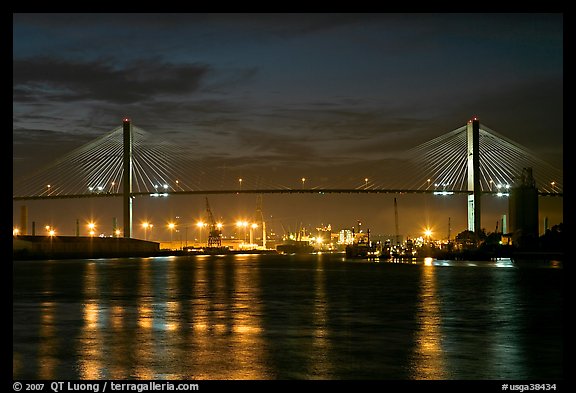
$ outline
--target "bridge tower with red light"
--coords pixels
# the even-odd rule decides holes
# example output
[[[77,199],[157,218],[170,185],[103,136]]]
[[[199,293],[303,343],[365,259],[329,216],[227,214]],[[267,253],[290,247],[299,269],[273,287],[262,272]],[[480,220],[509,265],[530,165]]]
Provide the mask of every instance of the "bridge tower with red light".
[[[468,121],[466,129],[467,141],[467,188],[469,192],[468,197],[467,209],[468,213],[468,230],[472,231],[478,236],[481,230],[481,197],[480,174],[479,136],[480,126],[479,119],[475,116]]]
[[[123,198],[123,220],[124,232],[123,236],[126,238],[131,238],[132,234],[132,131],[130,119],[124,117],[123,122]]]

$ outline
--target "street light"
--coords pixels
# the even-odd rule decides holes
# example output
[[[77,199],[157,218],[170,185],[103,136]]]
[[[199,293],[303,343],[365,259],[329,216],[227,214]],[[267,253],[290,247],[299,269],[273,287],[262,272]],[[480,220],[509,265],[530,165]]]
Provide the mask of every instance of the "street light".
[[[13,236],[18,236],[20,231],[19,230],[18,228],[13,228]]]
[[[238,179],[239,184],[239,188],[241,191],[242,187],[242,183],[243,179],[241,178]]]
[[[365,188],[369,187],[368,186],[368,178],[366,178],[364,179],[365,183]]]
[[[167,224],[170,231],[170,248],[172,248],[173,236],[173,232],[175,228],[175,223],[171,222]]]
[[[252,223],[250,227],[250,244],[254,244],[253,237],[253,230],[254,230],[259,227],[258,226],[256,223]]]
[[[430,240],[432,234],[432,230],[430,228],[426,228],[425,227],[424,234],[427,239],[427,240],[429,244]]]
[[[201,221],[198,221],[196,224],[199,230],[199,243],[202,243],[202,236],[201,238],[202,232],[202,228],[206,227],[207,225],[208,224]]]
[[[245,243],[246,239],[246,229],[248,225],[248,222],[244,221],[237,221],[236,224],[237,227],[240,228],[244,228],[244,233],[243,240]]]
[[[307,178],[303,177],[301,178],[302,184],[302,188],[304,188],[304,186],[306,179]]]
[[[95,234],[95,224],[93,222],[89,222],[91,223],[88,223],[89,233],[91,237],[92,235],[92,238]]]
[[[149,227],[151,228],[152,226],[153,225],[147,222],[143,222],[145,223],[142,223],[142,226],[144,230],[145,240],[147,240],[147,231]]]

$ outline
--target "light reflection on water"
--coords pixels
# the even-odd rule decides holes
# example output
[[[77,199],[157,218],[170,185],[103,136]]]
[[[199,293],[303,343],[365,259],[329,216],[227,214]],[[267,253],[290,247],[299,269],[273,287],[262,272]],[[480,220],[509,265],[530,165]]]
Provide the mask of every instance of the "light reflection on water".
[[[554,261],[531,265],[509,260],[489,261],[443,261],[434,259],[384,262],[347,260],[334,254],[299,256],[275,256],[255,255],[18,262],[14,266],[13,379],[432,379],[559,378],[562,372],[561,297],[561,263]]]
[[[427,379],[441,380],[446,379],[446,368],[442,343],[442,333],[440,330],[442,326],[440,312],[440,300],[437,293],[435,271],[431,259],[427,258],[424,262],[425,267],[421,270],[419,305],[416,318],[418,327],[415,333],[415,342],[411,367],[413,373],[410,378],[418,380]]]

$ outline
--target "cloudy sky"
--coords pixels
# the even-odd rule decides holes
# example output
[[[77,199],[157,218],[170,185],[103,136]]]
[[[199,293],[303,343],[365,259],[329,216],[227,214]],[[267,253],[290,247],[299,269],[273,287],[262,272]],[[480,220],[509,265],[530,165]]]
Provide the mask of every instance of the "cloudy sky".
[[[13,159],[15,180],[121,125],[121,119],[128,115],[136,126],[180,145],[191,146],[198,159],[219,159],[243,165],[259,160],[277,168],[340,165],[374,161],[401,147],[414,146],[462,126],[473,115],[479,116],[482,123],[526,147],[556,167],[563,167],[563,14],[144,14],[13,14]]]

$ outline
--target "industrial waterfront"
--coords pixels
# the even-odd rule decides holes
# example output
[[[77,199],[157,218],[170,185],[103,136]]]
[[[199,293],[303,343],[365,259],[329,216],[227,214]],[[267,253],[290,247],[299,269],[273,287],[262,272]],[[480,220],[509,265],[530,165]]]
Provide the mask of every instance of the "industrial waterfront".
[[[143,379],[253,380],[320,379],[422,380],[455,379],[559,380],[563,378],[563,269],[561,261],[548,260],[527,262],[504,259],[493,261],[450,261],[430,258],[416,261],[380,261],[347,258],[341,254],[245,255],[19,261],[13,265],[13,379]]]

